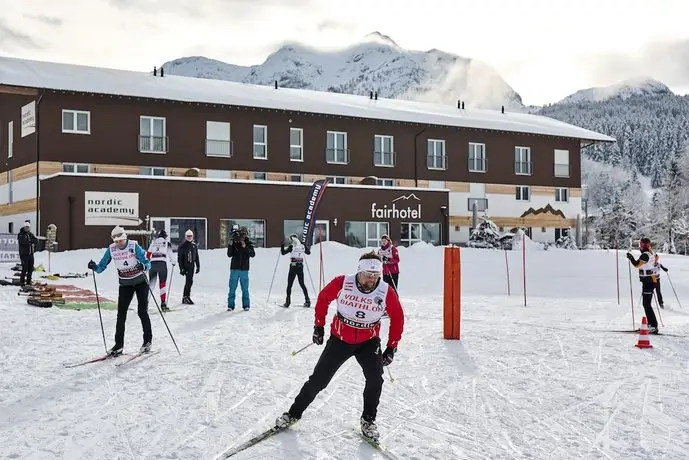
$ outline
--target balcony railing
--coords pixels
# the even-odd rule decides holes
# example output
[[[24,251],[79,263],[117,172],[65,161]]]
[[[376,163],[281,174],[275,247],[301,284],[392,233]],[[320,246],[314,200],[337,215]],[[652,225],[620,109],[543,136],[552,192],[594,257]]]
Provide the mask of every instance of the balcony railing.
[[[381,167],[394,167],[396,163],[396,156],[395,152],[385,151],[374,151],[374,166]]]
[[[528,161],[515,161],[515,174],[522,175],[531,175],[532,173],[532,162]]]
[[[350,149],[332,148],[330,149],[326,149],[325,153],[326,155],[326,162],[334,164],[349,164],[350,158]]]
[[[169,145],[169,140],[168,136],[145,136],[139,135],[139,151],[147,153],[167,153]]]
[[[427,168],[435,170],[447,170],[447,155],[443,154],[439,155],[432,154],[427,156]]]
[[[227,158],[232,157],[233,151],[233,142],[226,140],[206,139],[206,156],[212,156],[225,157]]]
[[[469,172],[486,172],[487,164],[487,160],[484,158],[471,158],[471,156],[468,160],[468,168]]]
[[[557,177],[567,178],[571,177],[571,165],[569,164],[555,164],[554,167],[554,176]]]

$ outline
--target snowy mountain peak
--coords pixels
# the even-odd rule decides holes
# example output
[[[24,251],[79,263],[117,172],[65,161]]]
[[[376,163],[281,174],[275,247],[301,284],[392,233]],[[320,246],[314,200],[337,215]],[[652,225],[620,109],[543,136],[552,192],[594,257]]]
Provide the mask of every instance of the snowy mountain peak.
[[[390,46],[396,48],[400,48],[398,44],[390,37],[377,31],[367,34],[364,38],[364,42],[373,42]]]
[[[672,91],[663,83],[650,77],[643,76],[628,79],[609,86],[588,88],[576,92],[560,101],[562,103],[600,102],[610,99],[618,97],[624,100],[634,96],[673,95]]]

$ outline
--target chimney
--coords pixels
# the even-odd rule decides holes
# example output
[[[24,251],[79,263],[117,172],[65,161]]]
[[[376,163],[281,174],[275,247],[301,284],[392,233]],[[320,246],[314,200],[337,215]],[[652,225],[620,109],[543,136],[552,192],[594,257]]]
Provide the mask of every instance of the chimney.
[[[158,67],[154,66],[153,75],[156,76],[157,76],[157,68]]]
[[[501,106],[501,113],[503,114],[505,113],[505,109],[504,106],[505,105]]]
[[[163,77],[164,75],[164,69],[161,65],[160,72],[160,77]]]
[[[277,89],[278,89],[278,82],[276,79],[274,82],[274,88]]]
[[[376,101],[378,97],[377,96],[377,90],[374,94],[374,98]]]
[[[464,101],[462,101],[461,108],[461,109],[465,109],[465,105]]]
[[[371,90],[369,95],[371,100],[373,99],[373,90],[372,92]]]

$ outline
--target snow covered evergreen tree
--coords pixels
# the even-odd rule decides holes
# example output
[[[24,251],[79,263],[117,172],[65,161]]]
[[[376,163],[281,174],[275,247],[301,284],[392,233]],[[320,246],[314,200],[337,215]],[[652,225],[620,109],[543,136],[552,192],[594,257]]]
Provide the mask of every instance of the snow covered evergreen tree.
[[[486,217],[482,217],[482,221],[470,236],[467,246],[477,248],[500,248],[500,234],[499,229],[495,223]]]

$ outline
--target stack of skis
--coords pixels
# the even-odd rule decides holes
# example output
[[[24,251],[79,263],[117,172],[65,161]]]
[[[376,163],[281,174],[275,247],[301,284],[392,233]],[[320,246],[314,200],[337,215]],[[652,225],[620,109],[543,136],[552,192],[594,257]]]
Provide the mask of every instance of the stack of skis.
[[[48,308],[56,304],[60,303],[64,304],[64,301],[62,293],[57,292],[55,286],[51,286],[45,283],[40,283],[36,282],[32,285],[21,286],[18,295],[22,295],[27,297],[27,304],[38,307]]]

